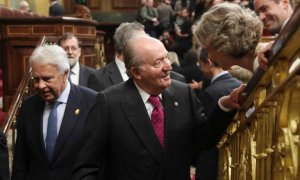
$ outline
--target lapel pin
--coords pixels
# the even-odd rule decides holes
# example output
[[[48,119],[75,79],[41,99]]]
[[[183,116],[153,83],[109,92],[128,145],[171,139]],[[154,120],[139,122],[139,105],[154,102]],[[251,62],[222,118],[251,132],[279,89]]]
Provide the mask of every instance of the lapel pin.
[[[79,115],[80,114],[80,110],[78,109],[75,110],[75,115]]]
[[[175,100],[174,104],[176,107],[180,104],[176,101]]]

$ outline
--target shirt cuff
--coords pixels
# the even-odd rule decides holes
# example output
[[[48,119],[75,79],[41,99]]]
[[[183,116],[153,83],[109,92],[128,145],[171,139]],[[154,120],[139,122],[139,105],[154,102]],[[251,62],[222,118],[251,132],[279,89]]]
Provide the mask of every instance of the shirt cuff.
[[[233,110],[228,108],[227,108],[222,105],[221,100],[223,97],[224,99],[224,96],[222,97],[218,100],[218,105],[220,108],[221,109],[225,112],[230,112],[228,111]]]

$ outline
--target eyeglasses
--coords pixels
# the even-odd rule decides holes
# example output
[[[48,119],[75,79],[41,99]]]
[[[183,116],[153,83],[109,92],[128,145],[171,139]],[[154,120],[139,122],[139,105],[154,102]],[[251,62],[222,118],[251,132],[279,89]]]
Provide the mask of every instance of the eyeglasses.
[[[67,46],[65,47],[61,47],[66,51],[70,50],[75,51],[79,49],[79,47],[71,46],[72,47]]]

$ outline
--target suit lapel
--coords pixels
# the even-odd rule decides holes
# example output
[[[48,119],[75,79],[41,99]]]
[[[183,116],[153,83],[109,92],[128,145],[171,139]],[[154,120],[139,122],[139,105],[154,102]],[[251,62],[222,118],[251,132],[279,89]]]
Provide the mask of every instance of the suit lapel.
[[[88,77],[86,77],[86,73],[84,68],[81,64],[79,67],[79,85],[86,86],[86,84]]]
[[[84,108],[80,102],[80,94],[78,93],[73,85],[71,85],[71,88],[66,107],[61,125],[58,136],[56,142],[55,148],[53,154],[53,161],[54,161],[58,154],[62,149],[69,137],[74,127],[79,120],[80,117],[83,112]]]
[[[31,131],[33,132],[32,136],[33,140],[33,142],[40,142],[36,144],[40,150],[38,151],[41,152],[41,155],[45,161],[48,161],[48,159],[46,155],[45,142],[44,143],[43,128],[43,115],[45,104],[45,103],[39,96],[38,99],[33,109],[37,112],[32,114],[33,118],[32,118],[34,122],[32,124],[32,129],[36,129],[36,131]],[[38,96],[40,95],[36,95]]]
[[[126,103],[123,103],[122,106],[126,115],[128,120],[132,126],[137,135],[141,140],[142,142],[152,155],[157,161],[159,163],[161,163],[163,152],[160,144],[153,129],[152,125],[143,101],[139,93],[132,80],[131,79],[125,84],[128,85],[126,91]]]
[[[174,93],[172,87],[170,87],[166,89],[162,95],[163,95],[163,103],[165,118],[165,142],[167,147],[168,145],[168,138],[172,136],[173,135],[169,134],[173,132],[171,130],[172,120],[176,119],[176,111],[173,111],[177,109],[179,105],[177,100],[174,99]]]
[[[112,82],[113,85],[118,84],[124,81],[123,80],[123,79],[119,70],[117,66],[115,61],[113,61],[111,65],[111,66],[108,67],[108,69],[109,75],[108,73],[109,78]]]

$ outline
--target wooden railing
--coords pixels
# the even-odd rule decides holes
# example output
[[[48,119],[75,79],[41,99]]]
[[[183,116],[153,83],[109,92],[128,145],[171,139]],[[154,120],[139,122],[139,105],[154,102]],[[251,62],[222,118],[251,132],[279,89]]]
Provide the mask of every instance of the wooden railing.
[[[7,134],[12,125],[15,121],[16,117],[16,115],[19,109],[24,98],[28,92],[28,88],[31,77],[31,68],[29,68],[29,69],[25,75],[24,75],[22,80],[18,87],[17,91],[14,97],[13,98],[12,103],[5,117],[2,128],[4,134]],[[41,37],[40,41],[38,44],[38,46],[42,45],[46,43],[46,37],[44,36],[42,37]]]
[[[300,29],[300,10],[299,6],[283,30],[277,38],[271,50],[268,54],[269,60],[269,67],[267,71],[260,69],[256,71],[246,87],[245,93],[241,99],[242,103],[242,108],[237,113],[232,123],[218,145],[219,151],[219,166],[218,179],[243,180],[279,180],[283,179],[290,180],[296,180],[300,179],[300,104]]]

